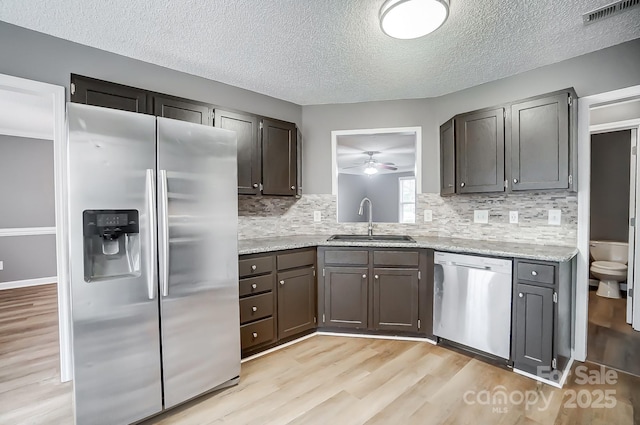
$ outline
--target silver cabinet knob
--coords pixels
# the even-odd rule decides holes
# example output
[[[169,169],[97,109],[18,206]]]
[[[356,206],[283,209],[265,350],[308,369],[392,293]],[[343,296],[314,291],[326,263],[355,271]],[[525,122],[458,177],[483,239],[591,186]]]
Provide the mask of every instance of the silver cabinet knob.
[[[252,265],[251,268],[252,271],[254,271],[258,268],[257,267],[256,265]]]
[[[255,182],[252,186],[254,187],[252,188],[258,188],[258,184],[256,183]]]
[[[252,289],[257,289],[257,285],[258,284],[254,283],[251,285]]]
[[[252,309],[253,312],[256,312],[258,310],[257,306],[253,306]]]
[[[463,182],[459,185],[462,187],[466,186],[465,185],[465,183]]]
[[[538,274],[534,269],[532,272],[531,270],[531,275],[533,276],[537,276]]]
[[[519,293],[519,297],[522,298],[523,298],[523,293]]]
[[[295,190],[295,186],[293,184],[291,187],[291,190]]]
[[[514,184],[517,184],[518,183],[518,179],[516,178],[514,178],[513,181]]]
[[[258,333],[254,332],[253,331],[252,336],[254,339],[258,337]]]
[[[285,283],[285,281],[284,280],[280,280],[279,284],[280,282],[280,285],[284,285]]]
[[[362,277],[363,279],[367,277],[366,274],[363,274]]]
[[[375,280],[376,279],[379,279],[379,275],[374,275]]]

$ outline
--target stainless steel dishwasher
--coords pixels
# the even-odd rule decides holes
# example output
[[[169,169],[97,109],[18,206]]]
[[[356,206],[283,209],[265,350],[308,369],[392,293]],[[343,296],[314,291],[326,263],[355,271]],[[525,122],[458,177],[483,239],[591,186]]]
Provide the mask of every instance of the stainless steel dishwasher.
[[[439,337],[507,360],[510,356],[512,278],[512,260],[436,252],[434,256],[435,267],[434,274],[434,334]]]

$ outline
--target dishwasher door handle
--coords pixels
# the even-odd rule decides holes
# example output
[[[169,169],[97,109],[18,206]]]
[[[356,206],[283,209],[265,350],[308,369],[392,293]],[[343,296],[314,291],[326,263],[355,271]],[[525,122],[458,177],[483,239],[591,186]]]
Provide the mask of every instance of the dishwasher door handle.
[[[490,271],[492,270],[491,266],[483,266],[466,264],[462,263],[450,262],[444,262],[439,264],[456,267],[462,267],[481,270]]]

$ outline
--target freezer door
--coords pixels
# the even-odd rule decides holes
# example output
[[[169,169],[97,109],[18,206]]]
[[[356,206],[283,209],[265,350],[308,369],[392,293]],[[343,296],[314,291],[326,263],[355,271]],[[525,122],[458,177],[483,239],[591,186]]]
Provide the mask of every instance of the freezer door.
[[[237,193],[236,144],[235,133],[217,128],[158,117],[158,233],[160,277],[162,353],[165,409],[202,394],[240,375],[240,355],[237,252]]]
[[[155,212],[153,192],[155,159],[155,118],[145,115],[78,104],[69,103],[67,107],[69,169],[70,259],[72,306],[75,411],[77,424],[124,424],[134,422],[161,411],[162,404],[159,321],[155,250],[153,245]],[[126,210],[138,218],[138,233],[132,233],[125,239],[108,240],[99,235],[87,236],[83,228],[83,211]],[[125,216],[93,214],[102,224]]]

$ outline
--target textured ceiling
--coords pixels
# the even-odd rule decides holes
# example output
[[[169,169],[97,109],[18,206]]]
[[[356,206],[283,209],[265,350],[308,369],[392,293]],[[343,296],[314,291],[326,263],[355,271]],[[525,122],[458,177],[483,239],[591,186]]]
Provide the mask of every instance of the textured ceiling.
[[[379,27],[378,13],[382,0],[59,0],[1,0],[0,20],[87,45],[287,100],[301,105],[434,97],[519,73],[640,37],[640,7],[584,27],[581,14],[606,4],[611,0],[451,0],[449,20],[434,33],[416,40],[395,40],[383,34]]]

